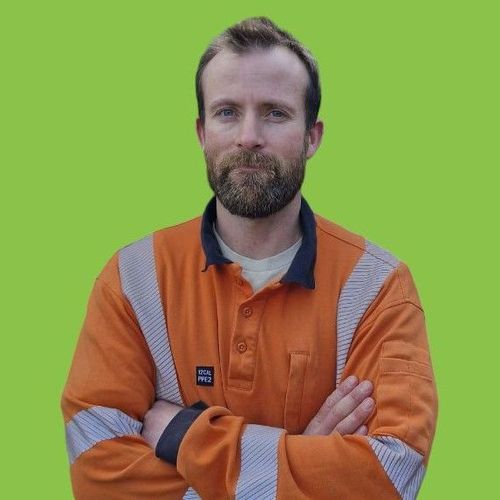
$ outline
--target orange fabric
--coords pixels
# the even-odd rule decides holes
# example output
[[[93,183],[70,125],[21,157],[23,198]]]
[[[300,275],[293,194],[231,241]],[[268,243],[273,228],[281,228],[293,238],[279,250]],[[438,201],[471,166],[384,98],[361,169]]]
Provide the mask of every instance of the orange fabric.
[[[211,265],[204,273],[205,256],[200,244],[200,218],[154,233],[156,267],[182,397],[188,406],[201,399],[210,406],[192,425],[180,446],[177,469],[160,461],[139,437],[126,437],[105,441],[84,452],[71,467],[75,498],[181,498],[189,484],[204,498],[233,498],[239,474],[239,442],[246,423],[286,428],[279,443],[278,466],[278,499],[305,498],[399,498],[364,436],[303,436],[299,435],[335,387],[336,359],[336,314],[340,291],[364,251],[364,239],[317,215],[316,289],[310,290],[297,285],[274,282],[254,295],[237,264]],[[424,455],[424,463],[428,462],[437,416],[437,394],[430,360],[423,311],[408,267],[402,263],[388,277],[378,295],[361,320],[352,343],[343,377],[353,375],[373,381],[376,410],[368,422],[369,434],[395,436]],[[111,258],[96,281],[62,401],[66,422],[80,410],[97,405],[117,408],[140,421],[154,401],[154,365],[132,311],[122,293],[116,254]],[[214,387],[195,385],[195,366],[214,366]]]

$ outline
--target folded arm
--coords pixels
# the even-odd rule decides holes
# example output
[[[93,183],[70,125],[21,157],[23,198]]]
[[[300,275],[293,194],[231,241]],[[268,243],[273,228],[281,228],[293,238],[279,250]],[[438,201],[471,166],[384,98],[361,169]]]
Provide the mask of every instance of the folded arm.
[[[74,496],[78,499],[94,498],[123,499],[181,498],[188,488],[187,483],[173,466],[158,459],[141,434],[144,416],[155,401],[155,369],[147,346],[131,309],[119,294],[119,288],[105,278],[116,275],[116,260],[112,259],[101,277],[97,279],[90,297],[86,317],[80,336],[70,372],[62,397],[62,407],[66,428],[67,445]]]
[[[430,361],[423,314],[410,276],[405,265],[395,271],[381,293],[359,323],[342,374],[342,381],[350,375],[373,381],[376,407],[366,424],[367,430],[359,427],[349,435],[339,428],[330,433],[317,432],[325,415],[302,435],[291,435],[280,429],[248,423],[225,408],[214,406],[199,413],[180,435],[166,437],[178,451],[172,463],[159,460],[143,435],[143,419],[156,400],[154,362],[130,307],[121,295],[119,285],[112,277],[117,276],[114,258],[96,284],[90,298],[87,314],[62,400],[75,498],[181,498],[191,485],[203,498],[229,498],[233,497],[282,498],[414,498],[422,479],[429,456],[437,413],[437,397]],[[394,292],[404,290],[402,297]]]

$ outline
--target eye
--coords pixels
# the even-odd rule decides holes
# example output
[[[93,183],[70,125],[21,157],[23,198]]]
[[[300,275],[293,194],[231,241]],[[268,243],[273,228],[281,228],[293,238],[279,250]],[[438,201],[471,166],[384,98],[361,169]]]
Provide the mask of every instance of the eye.
[[[280,110],[272,110],[270,113],[273,118],[284,118],[286,117],[285,113]]]
[[[216,112],[216,116],[229,117],[235,116],[234,115],[234,110],[230,108],[224,108]]]

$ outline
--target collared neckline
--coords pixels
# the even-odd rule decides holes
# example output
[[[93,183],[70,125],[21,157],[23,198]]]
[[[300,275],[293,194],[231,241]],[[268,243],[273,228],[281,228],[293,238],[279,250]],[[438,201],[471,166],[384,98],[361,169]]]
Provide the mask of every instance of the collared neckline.
[[[309,289],[315,289],[314,270],[317,249],[316,232],[316,223],[314,215],[306,200],[302,197],[299,215],[299,221],[302,233],[302,243],[293,259],[287,272],[280,280],[281,283],[295,283]],[[224,257],[213,230],[213,225],[216,219],[216,199],[214,196],[207,205],[202,218],[201,229],[201,240],[206,259],[205,268],[201,271],[205,271],[212,265],[230,264],[234,262]]]

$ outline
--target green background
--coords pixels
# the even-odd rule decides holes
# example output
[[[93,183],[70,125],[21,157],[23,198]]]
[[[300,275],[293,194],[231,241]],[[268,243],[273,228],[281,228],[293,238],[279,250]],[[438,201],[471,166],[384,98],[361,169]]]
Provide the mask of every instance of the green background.
[[[214,35],[246,16],[267,15],[309,47],[319,62],[324,96],[320,116],[326,124],[323,145],[308,165],[304,192],[315,211],[387,248],[410,266],[424,304],[440,400],[438,427],[429,466],[419,499],[493,498],[496,484],[496,455],[499,448],[494,380],[498,380],[498,306],[497,222],[498,116],[498,18],[493,2],[427,1],[318,1],[314,2],[252,1],[246,8],[233,1],[208,2],[114,1],[45,1],[2,2],[0,9],[0,77],[2,258],[2,465],[1,498],[68,499],[71,494],[59,401],[94,279],[108,258],[120,247],[157,229],[200,215],[209,197],[203,158],[195,136],[194,74],[200,55]]]

